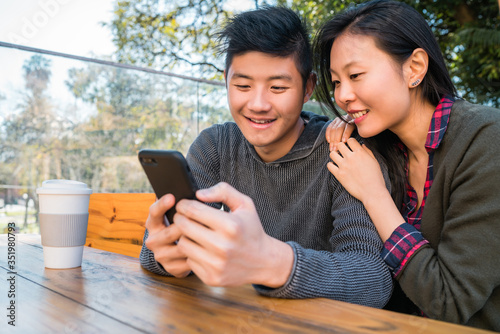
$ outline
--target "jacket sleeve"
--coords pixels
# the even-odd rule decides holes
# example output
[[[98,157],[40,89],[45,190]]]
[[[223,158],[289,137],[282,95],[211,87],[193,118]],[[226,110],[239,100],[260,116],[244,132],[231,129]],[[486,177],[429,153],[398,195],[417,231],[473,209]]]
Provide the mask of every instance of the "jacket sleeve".
[[[294,242],[287,242],[294,249],[295,259],[292,272],[286,284],[280,288],[274,289],[259,285],[254,286],[259,293],[273,297],[288,298],[305,298],[324,297],[373,307],[382,308],[388,301],[392,293],[393,283],[389,270],[380,257],[382,242],[362,203],[350,195],[333,176],[333,202],[331,212],[333,220],[333,231],[330,238],[331,251],[322,251],[305,248]],[[387,173],[385,173],[387,183]]]
[[[452,138],[455,143],[442,159],[442,165],[437,172],[427,200],[422,221],[422,234],[430,242],[419,248],[408,260],[397,278],[402,288],[410,299],[427,315],[431,318],[463,324],[469,322],[471,318],[486,305],[488,300],[498,288],[500,283],[500,271],[498,251],[500,247],[500,172],[500,146],[497,139],[500,132],[498,117],[496,122],[487,123],[479,129],[464,129],[461,133],[462,138],[474,130],[474,137],[462,142],[459,149],[455,148],[462,141],[460,137]],[[494,318],[498,319],[500,309],[497,304]]]

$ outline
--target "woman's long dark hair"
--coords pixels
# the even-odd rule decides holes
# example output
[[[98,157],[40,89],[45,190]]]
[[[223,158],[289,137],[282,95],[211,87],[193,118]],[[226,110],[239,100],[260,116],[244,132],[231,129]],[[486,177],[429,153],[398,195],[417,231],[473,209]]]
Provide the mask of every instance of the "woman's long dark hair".
[[[320,102],[339,117],[343,114],[338,110],[333,99],[335,88],[331,81],[330,66],[330,54],[334,40],[342,34],[347,32],[353,34],[369,36],[373,37],[378,48],[390,55],[396,63],[402,65],[411,55],[416,48],[423,48],[427,53],[429,58],[428,71],[418,88],[423,97],[436,107],[443,95],[456,96],[456,90],[448,73],[442,53],[430,27],[425,20],[417,11],[407,4],[389,0],[374,0],[352,7],[337,15],[324,24],[315,37],[313,45],[313,53],[315,69],[318,75],[318,85],[316,89],[316,95]],[[391,182],[391,196],[401,210],[405,192],[405,173],[404,158],[397,146],[399,139],[395,134],[387,130],[379,134],[365,140],[368,147],[379,152],[386,162]]]

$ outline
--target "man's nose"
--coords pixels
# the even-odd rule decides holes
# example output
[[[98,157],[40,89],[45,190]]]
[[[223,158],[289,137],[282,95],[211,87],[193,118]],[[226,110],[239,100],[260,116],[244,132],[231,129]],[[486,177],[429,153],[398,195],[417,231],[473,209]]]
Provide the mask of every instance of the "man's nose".
[[[271,108],[270,98],[269,94],[272,94],[265,89],[256,89],[253,93],[249,100],[247,105],[249,109],[255,112],[260,112],[269,111]]]

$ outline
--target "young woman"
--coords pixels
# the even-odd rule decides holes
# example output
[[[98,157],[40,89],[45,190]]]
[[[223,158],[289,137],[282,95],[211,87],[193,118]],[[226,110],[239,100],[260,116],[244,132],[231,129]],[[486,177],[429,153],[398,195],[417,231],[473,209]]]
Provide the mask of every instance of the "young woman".
[[[328,168],[350,193],[364,204],[385,244],[381,255],[391,270],[396,281],[396,290],[387,308],[407,312],[416,311],[431,318],[500,331],[500,191],[500,145],[497,138],[500,134],[500,110],[468,103],[458,98],[438,45],[427,23],[417,11],[403,3],[382,0],[364,3],[335,16],[320,29],[314,43],[314,52],[319,79],[318,98],[338,116],[342,117],[337,106],[350,116],[365,144],[351,138],[344,142],[337,141],[344,128],[339,118],[330,130],[333,148]],[[372,152],[376,151],[385,159],[391,178],[391,193],[387,190],[379,165]]]

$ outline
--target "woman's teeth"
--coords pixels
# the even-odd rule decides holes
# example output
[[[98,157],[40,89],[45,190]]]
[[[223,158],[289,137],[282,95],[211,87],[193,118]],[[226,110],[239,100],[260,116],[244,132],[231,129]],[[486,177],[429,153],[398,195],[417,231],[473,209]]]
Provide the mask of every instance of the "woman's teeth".
[[[350,114],[352,118],[354,118],[355,119],[360,117],[366,114],[367,112],[368,114],[368,110],[365,110],[355,113]]]

